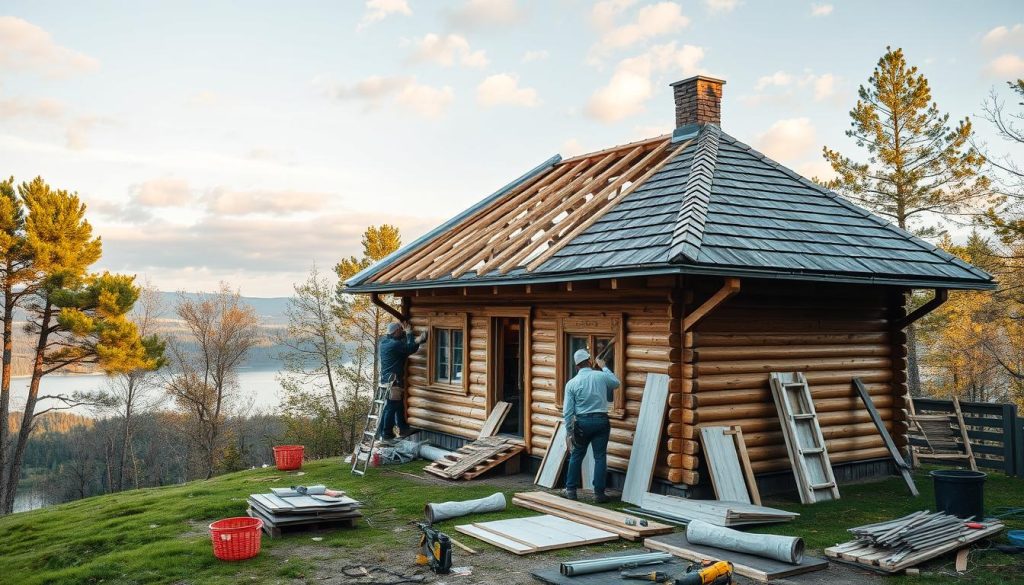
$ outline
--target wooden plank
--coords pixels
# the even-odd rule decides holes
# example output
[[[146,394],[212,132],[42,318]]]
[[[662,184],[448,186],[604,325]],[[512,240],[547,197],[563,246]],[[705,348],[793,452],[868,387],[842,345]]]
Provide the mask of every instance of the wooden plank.
[[[621,502],[642,505],[643,496],[650,488],[658,449],[660,445],[667,407],[669,376],[662,374],[647,374],[643,397],[637,423],[621,497]]]
[[[968,458],[972,470],[977,472],[977,467],[971,444],[966,432],[966,427],[958,398],[954,395],[953,400],[954,410],[958,423],[965,452]],[[938,298],[938,289],[936,289],[936,298]]]
[[[713,426],[700,429],[705,458],[716,496],[719,500],[736,501],[750,503],[751,499],[746,487],[743,472],[736,449],[734,438],[725,434],[729,427]]]
[[[909,467],[895,445],[886,427],[884,422],[875,407],[871,397],[863,383],[859,378],[853,378],[853,384],[859,396],[869,413],[874,424],[882,438],[905,482],[912,495],[916,497],[920,494],[917,489]]]
[[[633,526],[627,525],[627,520],[636,520],[636,517],[617,511],[563,498],[556,495],[543,492],[524,492],[515,494],[514,498],[526,502],[531,502],[560,511],[551,514],[569,519],[590,518],[601,522],[609,526],[608,530],[612,530],[613,526],[620,527],[644,536],[650,536],[672,531],[672,526],[651,521],[646,527],[638,524]]]
[[[797,565],[704,545],[693,544],[688,541],[684,532],[645,539],[644,546],[650,549],[667,552],[688,560],[697,561],[708,559],[713,561],[726,560],[732,563],[736,573],[761,582],[773,580],[826,569],[829,565],[827,560],[805,555],[801,563]]]
[[[741,426],[733,426],[727,434],[734,436],[737,451],[739,455],[747,485],[751,502],[756,505],[762,504],[756,480],[746,446]]]
[[[491,412],[480,431],[478,438],[482,438],[494,436],[503,423],[511,408],[510,404],[504,401],[500,401],[495,403]]]
[[[561,476],[565,465],[567,456],[566,433],[562,420],[560,419],[556,422],[555,431],[552,435],[534,483],[543,487],[551,489],[555,487]]]
[[[544,514],[562,517],[595,528],[615,533],[620,537],[632,541],[641,541],[645,536],[640,534],[624,525],[620,526],[608,523],[584,516],[573,515],[561,510],[547,506],[541,503],[529,500],[520,499],[514,497],[512,503],[520,507]]]
[[[642,509],[688,520],[701,519],[720,526],[732,526],[742,524],[778,522],[790,521],[800,514],[788,511],[738,502],[725,502],[710,500],[693,500],[657,494],[647,493],[643,497]]]
[[[530,546],[509,538],[499,535],[475,525],[458,525],[454,528],[459,532],[518,555],[528,554],[532,552],[537,552]]]

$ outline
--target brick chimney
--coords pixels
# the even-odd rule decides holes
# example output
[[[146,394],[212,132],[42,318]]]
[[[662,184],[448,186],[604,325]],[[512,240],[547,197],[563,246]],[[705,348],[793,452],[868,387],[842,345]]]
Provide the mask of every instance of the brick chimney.
[[[701,125],[709,123],[721,126],[721,110],[722,86],[727,82],[719,79],[698,75],[672,84],[674,95],[677,128],[695,124]]]

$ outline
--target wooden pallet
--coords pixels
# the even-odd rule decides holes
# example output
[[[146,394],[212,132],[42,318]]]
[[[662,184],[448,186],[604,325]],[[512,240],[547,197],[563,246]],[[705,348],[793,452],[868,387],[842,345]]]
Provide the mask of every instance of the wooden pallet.
[[[433,475],[447,479],[455,479],[472,480],[523,452],[524,447],[508,438],[500,437],[488,437],[471,442],[445,457],[426,466],[424,470]]]
[[[899,573],[909,568],[936,557],[968,546],[973,543],[1001,532],[1005,526],[999,522],[987,523],[984,528],[970,531],[960,537],[929,548],[912,552],[895,563],[888,560],[897,552],[892,549],[855,540],[825,549],[824,552],[827,557],[850,564],[860,565],[875,571],[890,573]]]
[[[344,529],[350,529],[355,527],[361,515],[357,512],[352,517],[331,519],[311,518],[309,522],[299,522],[284,524],[276,524],[263,515],[249,507],[246,512],[250,517],[262,519],[263,523],[263,531],[269,538],[278,538],[287,534],[302,532]]]

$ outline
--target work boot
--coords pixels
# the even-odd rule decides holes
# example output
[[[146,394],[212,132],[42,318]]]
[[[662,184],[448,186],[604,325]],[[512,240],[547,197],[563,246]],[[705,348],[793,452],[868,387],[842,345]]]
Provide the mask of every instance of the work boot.
[[[413,435],[419,431],[412,428],[408,428],[399,432],[399,438],[404,439]]]
[[[577,490],[573,489],[565,489],[562,494],[564,498],[575,501],[578,500]]]
[[[601,504],[608,503],[612,499],[603,492],[595,492],[595,502]]]

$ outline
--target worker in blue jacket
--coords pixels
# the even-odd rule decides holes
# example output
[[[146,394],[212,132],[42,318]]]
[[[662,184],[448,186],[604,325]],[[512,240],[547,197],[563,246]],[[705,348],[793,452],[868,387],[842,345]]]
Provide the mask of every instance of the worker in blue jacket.
[[[388,441],[395,439],[394,427],[398,427],[400,434],[403,438],[412,434],[412,430],[405,421],[404,410],[405,367],[407,358],[416,352],[426,339],[426,332],[422,333],[419,337],[415,337],[410,323],[406,322],[401,323],[393,322],[388,325],[387,334],[380,339],[379,346],[380,380],[382,385],[391,382],[390,393],[385,403],[381,417],[379,432],[383,440]]]
[[[610,424],[608,416],[609,396],[621,383],[601,358],[595,360],[596,370],[592,366],[590,353],[585,349],[579,349],[572,355],[578,372],[565,386],[563,410],[564,424],[572,439],[572,447],[566,484],[565,497],[572,500],[577,500],[577,490],[581,483],[582,464],[589,446],[593,449],[594,463],[593,485],[596,503],[604,503],[608,501],[606,494],[607,447],[610,434]]]

